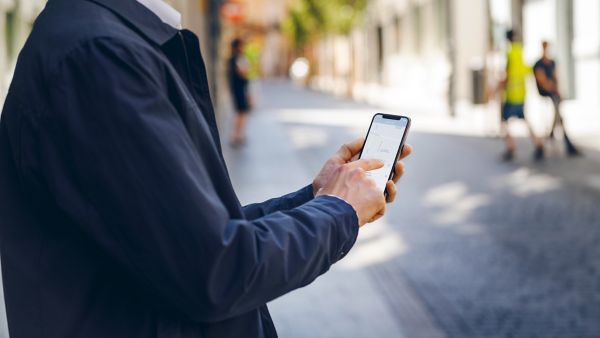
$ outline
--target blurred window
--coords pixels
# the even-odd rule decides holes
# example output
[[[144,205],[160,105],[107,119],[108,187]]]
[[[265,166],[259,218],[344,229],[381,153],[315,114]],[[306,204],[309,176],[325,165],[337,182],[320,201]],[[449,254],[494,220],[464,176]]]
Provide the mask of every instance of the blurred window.
[[[403,25],[402,19],[400,16],[396,16],[394,19],[395,40],[395,47],[396,52],[400,52],[402,49],[402,32],[403,34],[402,23]]]
[[[384,49],[383,32],[383,28],[380,24],[379,26],[378,24],[376,33],[377,43],[377,59],[378,69],[380,72],[383,70],[384,60]]]
[[[415,54],[420,54],[422,50],[423,42],[423,9],[421,5],[413,6],[413,13],[412,17],[413,21],[413,33],[414,41],[413,45]]]
[[[447,34],[447,17],[449,9],[447,0],[437,0],[435,3],[436,20],[437,24],[436,31],[436,47],[439,49],[444,49],[446,46],[446,42],[448,37]]]
[[[511,1],[493,0],[488,0],[489,13],[492,23],[492,37],[494,50],[498,51],[506,49],[506,42],[505,33],[512,26],[511,9]]]

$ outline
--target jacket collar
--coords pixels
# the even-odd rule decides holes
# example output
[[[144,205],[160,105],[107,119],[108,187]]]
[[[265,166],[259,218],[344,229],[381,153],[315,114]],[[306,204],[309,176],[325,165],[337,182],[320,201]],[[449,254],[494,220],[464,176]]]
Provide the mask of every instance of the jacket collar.
[[[182,20],[181,13],[176,10],[170,5],[163,0],[135,0],[140,3],[150,10],[161,19],[161,21],[168,24],[177,29],[181,29],[181,24]]]
[[[134,0],[88,0],[108,9],[130,24],[134,29],[153,42],[160,46],[164,45],[167,41],[174,37],[179,31],[173,27],[163,22],[159,17],[143,5]]]

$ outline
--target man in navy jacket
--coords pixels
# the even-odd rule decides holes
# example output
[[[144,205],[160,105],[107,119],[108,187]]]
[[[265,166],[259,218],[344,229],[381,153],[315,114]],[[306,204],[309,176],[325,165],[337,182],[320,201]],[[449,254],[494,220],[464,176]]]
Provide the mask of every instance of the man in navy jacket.
[[[375,160],[352,161],[363,143],[359,140],[345,146],[327,162],[313,183],[297,192],[259,204],[241,207],[233,189],[225,166],[198,41],[191,32],[178,30],[163,21],[150,7],[133,0],[50,0],[38,19],[21,54],[3,110],[0,126],[0,245],[9,330],[12,338],[71,337],[277,337],[265,303],[290,291],[309,284],[348,252],[354,243],[360,226],[383,215],[386,200],[364,172],[383,165]],[[394,182],[387,183],[392,200],[396,192]],[[404,168],[399,162],[396,177],[400,177]]]

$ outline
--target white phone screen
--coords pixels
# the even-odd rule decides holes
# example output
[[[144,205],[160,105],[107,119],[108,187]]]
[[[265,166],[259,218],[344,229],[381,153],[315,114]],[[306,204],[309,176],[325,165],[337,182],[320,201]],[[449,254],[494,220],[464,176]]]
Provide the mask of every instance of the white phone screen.
[[[371,126],[362,152],[360,157],[366,159],[376,159],[384,162],[384,166],[379,169],[366,172],[368,176],[374,179],[379,189],[383,192],[396,161],[396,157],[408,124],[408,119],[403,117],[397,119],[389,118],[385,118],[384,115],[378,114],[374,118]]]

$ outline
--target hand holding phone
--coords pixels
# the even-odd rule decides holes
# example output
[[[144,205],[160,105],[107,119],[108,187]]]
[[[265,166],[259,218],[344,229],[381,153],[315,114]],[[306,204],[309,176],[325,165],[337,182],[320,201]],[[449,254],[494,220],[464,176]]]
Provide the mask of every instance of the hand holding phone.
[[[411,122],[410,118],[403,116],[384,114],[376,114],[373,118],[366,137],[364,145],[360,153],[359,158],[380,160],[385,164],[382,168],[366,172],[367,176],[375,180],[376,184],[380,191],[387,196],[389,192],[386,189],[387,182],[393,178],[395,165],[404,145]]]
[[[384,215],[386,198],[383,193],[387,186],[391,190],[384,193],[390,203],[395,197],[396,190],[393,184],[387,185],[389,178],[396,182],[403,173],[403,165],[396,162],[398,156],[405,157],[411,153],[411,147],[402,150],[410,122],[408,118],[404,117],[378,114],[373,119],[366,139],[360,138],[342,146],[339,151],[328,160],[314,180],[313,185],[315,196],[326,195],[336,196],[348,202],[356,211],[360,226],[373,221]],[[378,141],[383,141],[378,148],[371,147]],[[363,159],[357,160],[355,159],[362,154]],[[385,151],[389,148],[394,150]],[[393,177],[394,173],[399,176]]]

